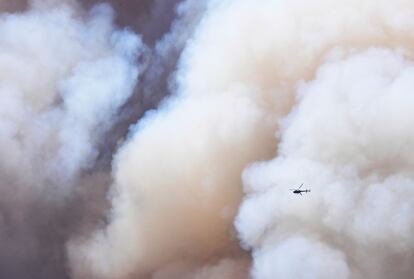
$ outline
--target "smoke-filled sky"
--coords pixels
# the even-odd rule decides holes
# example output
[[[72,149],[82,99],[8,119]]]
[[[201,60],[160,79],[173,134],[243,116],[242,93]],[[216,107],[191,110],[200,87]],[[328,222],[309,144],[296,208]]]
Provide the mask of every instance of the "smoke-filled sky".
[[[78,0],[0,0],[0,278],[27,279],[237,279],[410,279],[414,273],[414,136],[411,121],[414,117],[414,2],[409,0],[180,0],[122,0],[118,1]],[[289,190],[303,183],[312,192],[299,196]]]

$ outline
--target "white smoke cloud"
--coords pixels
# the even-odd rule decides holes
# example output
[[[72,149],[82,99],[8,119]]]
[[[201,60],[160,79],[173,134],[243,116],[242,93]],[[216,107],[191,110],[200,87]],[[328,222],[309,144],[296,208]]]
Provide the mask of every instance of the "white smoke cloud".
[[[298,91],[298,104],[292,112],[283,122],[278,157],[271,161],[254,165],[247,170],[244,176],[249,198],[244,202],[237,220],[237,226],[244,244],[254,250],[253,278],[332,278],[333,274],[342,278],[390,278],[391,274],[397,278],[408,278],[412,268],[406,265],[412,261],[411,253],[414,243],[411,232],[414,227],[414,195],[412,175],[413,158],[410,145],[414,135],[410,129],[410,117],[414,103],[410,92],[413,87],[414,64],[399,52],[383,49],[371,49],[361,53],[346,55],[328,62],[320,68],[314,80],[300,85]],[[294,197],[289,189],[303,182],[313,189],[306,197]],[[394,268],[391,264],[397,257],[401,264]],[[296,244],[298,235],[301,239],[301,245]],[[314,240],[322,243],[313,247]]]
[[[98,146],[104,134],[116,120],[116,113],[132,93],[140,70],[135,61],[143,47],[139,36],[127,31],[117,30],[112,23],[113,12],[110,7],[103,5],[97,6],[84,16],[72,5],[61,3],[48,7],[33,7],[21,13],[0,15],[0,177],[0,209],[0,238],[1,254],[0,278],[25,278],[29,272],[33,278],[51,278],[56,273],[61,273],[66,263],[62,263],[65,236],[70,234],[70,222],[78,208],[74,207],[68,215],[64,209],[73,195],[81,173],[92,168],[98,152]]]
[[[43,163],[53,172],[57,172],[72,177],[74,172],[87,167],[93,159],[99,135],[109,128],[114,114],[130,95],[137,79],[138,67],[132,62],[140,46],[140,39],[131,33],[115,31],[111,25],[112,15],[109,7],[99,6],[92,11],[90,19],[84,22],[77,20],[69,7],[43,11],[33,10],[22,15],[7,15],[2,17],[0,27],[2,46],[0,77],[3,100],[2,105],[2,157],[13,159],[4,161],[5,165],[20,172],[23,165],[30,174],[30,167],[39,156],[44,158]],[[34,170],[33,176],[39,175],[38,171]],[[49,168],[48,163],[57,166]]]
[[[411,278],[413,242],[413,156],[410,146],[414,136],[410,128],[412,99],[414,2],[405,0],[390,1],[266,0],[184,1],[177,11],[177,20],[151,51],[142,43],[139,35],[114,27],[114,12],[106,5],[99,5],[87,13],[77,1],[33,0],[12,5],[0,0],[0,9],[13,11],[28,8],[20,14],[1,14],[0,19],[0,169],[1,181],[0,226],[8,228],[8,233],[0,232],[0,251],[12,251],[10,258],[0,253],[0,277],[16,278],[16,274],[27,274],[34,268],[21,259],[24,245],[27,257],[40,259],[32,265],[39,266],[66,245],[68,255],[60,255],[58,270],[69,268],[71,278],[125,279],[130,278],[178,279],[241,278]],[[107,220],[89,235],[100,221],[105,202],[102,198],[110,174],[98,172],[97,157],[101,156],[109,131],[114,131],[113,139],[122,141],[112,164],[113,181],[109,194],[112,209]],[[131,128],[131,134],[125,144],[117,127],[120,108],[143,110],[155,105],[144,98],[157,99],[171,93],[170,97]],[[313,191],[305,196],[294,196],[289,189],[303,182]],[[70,225],[73,211],[86,211],[87,216],[76,225]],[[128,126],[134,114],[128,111],[122,124]],[[165,30],[164,26],[144,26],[141,30]],[[11,261],[26,268],[6,269]],[[115,145],[109,148],[105,163],[107,167]],[[81,201],[64,202],[71,193]],[[252,252],[251,258],[239,247],[238,234],[243,248]],[[141,73],[148,64],[144,78],[135,86]],[[167,78],[177,65],[174,81]],[[161,1],[156,1],[155,7],[163,12]],[[185,49],[176,65],[176,59],[185,44]],[[98,195],[88,205],[86,199]],[[160,39],[158,33],[148,41]]]
[[[401,124],[409,122],[395,118],[394,111],[400,104],[400,99],[372,102],[390,80],[395,87],[411,88],[401,71],[409,64],[413,22],[410,12],[414,7],[409,1],[396,1],[391,5],[385,1],[260,1],[211,1],[194,36],[188,43],[177,70],[175,95],[137,124],[131,138],[120,150],[114,162],[114,177],[111,220],[107,228],[96,232],[89,240],[75,239],[69,249],[75,274],[83,278],[138,278],[163,274],[168,266],[182,277],[196,277],[198,273],[179,273],[183,270],[194,270],[191,263],[200,261],[210,265],[218,259],[233,257],[236,261],[243,255],[234,239],[233,220],[241,198],[241,175],[244,168],[252,162],[277,156],[275,160],[255,164],[246,171],[243,180],[247,196],[237,218],[236,226],[244,247],[253,250],[252,278],[332,278],[389,278],[394,269],[391,263],[398,259],[407,264],[411,259],[399,247],[411,245],[407,233],[411,228],[409,199],[399,207],[399,197],[410,182],[404,182],[394,190],[388,189],[389,181],[407,181],[400,171],[406,165],[405,175],[409,170],[409,151],[402,161],[397,157],[401,149],[389,146],[388,142],[400,137]],[[287,189],[303,182],[312,185],[312,194],[298,200]],[[380,202],[368,202],[371,192],[364,194],[367,187],[383,189]],[[386,216],[391,218],[390,226],[374,236],[372,225],[378,231],[381,223],[373,221]],[[296,95],[298,104],[280,126],[280,119],[291,111]],[[386,105],[390,105],[381,118],[375,112]],[[404,113],[409,117],[410,103],[406,99]],[[298,257],[303,260],[303,271],[298,271]],[[404,278],[409,270],[401,269],[397,275]],[[404,245],[394,245],[395,237],[399,237]],[[386,127],[389,120],[392,125],[391,132]]]
[[[258,251],[254,254],[255,264],[252,273],[252,278],[262,278],[266,279],[277,278],[319,278],[323,279],[332,278],[339,278],[341,279],[348,278],[349,272],[346,262],[342,253],[334,250],[321,243],[298,237],[293,237],[277,245],[274,244]]]

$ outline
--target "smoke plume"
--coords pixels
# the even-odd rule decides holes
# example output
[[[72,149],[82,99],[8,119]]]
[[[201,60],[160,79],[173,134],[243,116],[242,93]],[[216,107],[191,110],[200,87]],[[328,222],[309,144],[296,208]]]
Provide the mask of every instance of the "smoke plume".
[[[411,117],[413,113],[414,62],[414,2],[403,0],[334,1],[330,0],[217,0],[149,1],[48,0],[16,1],[0,0],[0,278],[134,279],[183,279],[366,278],[411,278],[413,273],[414,187]],[[289,191],[302,183],[312,191],[301,196]]]
[[[145,69],[145,65],[137,63],[147,51],[140,36],[130,31],[117,28],[114,23],[114,10],[108,5],[96,5],[86,11],[73,1],[35,1],[28,3],[21,1],[2,1],[0,7],[3,12],[0,17],[1,50],[0,61],[1,98],[0,109],[0,172],[1,176],[0,199],[0,278],[71,278],[65,245],[72,235],[89,231],[102,222],[108,203],[105,198],[111,175],[98,165],[99,159],[107,153],[106,136],[119,121],[119,115],[133,94],[138,82],[138,77]],[[125,135],[119,134],[113,138],[122,139]],[[110,160],[103,165],[110,166]]]
[[[254,266],[252,274],[254,278],[309,278],[330,278],[334,275],[340,278],[410,278],[412,273],[411,264],[413,215],[412,182],[410,171],[412,165],[409,144],[412,134],[408,128],[410,114],[413,65],[398,52],[384,49],[370,49],[360,53],[333,59],[320,68],[314,80],[300,85],[298,89],[298,105],[282,123],[281,141],[279,145],[279,156],[270,162],[254,164],[244,174],[246,190],[250,197],[244,202],[238,217],[237,226],[245,245],[254,249]],[[312,194],[305,199],[296,199],[287,189],[301,181],[306,181],[312,188]],[[299,271],[296,265],[298,259],[302,263]]]

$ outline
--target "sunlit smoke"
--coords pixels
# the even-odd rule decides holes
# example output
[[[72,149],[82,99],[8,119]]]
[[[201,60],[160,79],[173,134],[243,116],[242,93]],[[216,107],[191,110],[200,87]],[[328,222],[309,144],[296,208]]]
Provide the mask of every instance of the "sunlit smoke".
[[[288,134],[292,116],[283,121],[283,129],[279,131],[280,118],[288,114],[298,92],[305,91],[304,81],[318,80],[317,72],[321,64],[342,59],[375,46],[390,48],[409,48],[409,38],[405,30],[411,26],[406,13],[406,2],[400,2],[390,10],[385,2],[372,1],[362,5],[354,1],[335,3],[328,1],[315,1],[306,4],[301,1],[264,1],[259,4],[251,1],[235,1],[219,2],[211,1],[193,40],[188,45],[181,59],[176,77],[176,94],[154,113],[148,114],[134,129],[134,135],[120,151],[115,160],[111,224],[104,231],[98,231],[86,245],[82,242],[75,244],[81,251],[80,262],[90,262],[98,276],[121,278],[145,276],[167,264],[198,259],[210,262],[222,257],[243,257],[234,244],[232,221],[240,200],[241,174],[246,165],[256,160],[270,158],[278,152],[278,156],[289,156],[281,152],[290,144]],[[274,182],[262,174],[267,164],[263,163],[246,172],[246,189],[252,197],[245,202],[237,220],[237,228],[244,246],[254,251],[252,276],[256,278],[270,278],[291,276],[329,278],[334,274],[343,277],[383,274],[379,268],[368,267],[367,263],[355,268],[348,262],[353,253],[351,244],[340,246],[328,235],[320,235],[313,211],[297,201],[293,202],[290,191],[276,199],[266,191]],[[304,124],[309,123],[309,115],[320,116],[325,108],[343,116],[344,112],[319,100],[320,105],[315,104],[303,114]],[[293,273],[297,268],[295,257],[314,253],[318,256],[306,262],[303,273]],[[307,143],[327,138],[322,132],[308,135],[302,132],[298,135]],[[286,179],[286,184],[293,184],[307,172],[292,167],[282,171],[294,175],[296,181]],[[282,210],[285,203],[295,210],[292,218]],[[350,138],[355,137],[355,132],[343,128],[339,130]],[[291,162],[306,167],[306,160],[296,157]],[[300,142],[290,148],[298,153],[305,145]],[[321,206],[314,198],[307,202],[321,211]],[[328,170],[321,167],[313,171],[320,177]],[[388,68],[394,64],[372,65],[372,69]],[[290,260],[283,250],[295,249]],[[346,234],[340,234],[339,241],[349,240]],[[334,155],[340,162],[342,154],[340,149]],[[364,255],[357,254],[351,261],[359,261]],[[400,54],[403,60],[411,54],[407,51]],[[338,128],[338,123],[327,114],[327,118]],[[323,141],[320,145],[323,151],[329,147]],[[300,223],[302,219],[309,223],[309,228]],[[351,70],[364,79],[367,75]],[[280,145],[276,144],[278,136],[283,139]],[[277,178],[281,172],[271,171]],[[269,269],[274,260],[277,267]],[[377,266],[385,263],[374,260]],[[384,55],[379,50],[379,60]],[[353,79],[345,82],[353,85]]]
[[[277,0],[141,1],[56,0],[0,1],[0,92],[2,99],[0,105],[0,278],[132,279],[180,279],[367,278],[411,278],[414,243],[411,233],[414,227],[413,155],[410,147],[414,137],[410,128],[413,81],[414,4],[407,0],[387,1]],[[300,196],[289,191],[302,183],[313,191]]]
[[[409,127],[413,101],[410,91],[413,86],[414,64],[398,52],[382,49],[371,49],[364,52],[334,59],[321,67],[314,80],[298,86],[298,105],[283,123],[282,137],[278,157],[272,161],[255,165],[246,171],[245,180],[250,196],[243,205],[237,223],[244,243],[255,249],[255,265],[253,271],[253,278],[295,277],[303,278],[312,274],[318,278],[332,278],[332,274],[340,278],[409,278],[412,272],[410,261],[414,242],[410,234],[414,224],[414,216],[411,210],[414,206],[411,169],[413,165],[410,143],[414,136]],[[287,189],[303,180],[312,188],[312,194],[304,198],[293,197]],[[287,253],[285,249],[295,250],[291,247],[297,237],[301,237],[302,245],[295,252]],[[315,242],[322,242],[326,248],[305,248]],[[297,269],[296,260],[301,259],[301,271]],[[279,264],[278,253],[284,264]],[[314,260],[319,257],[323,264]],[[399,261],[398,267],[393,266]],[[270,266],[269,261],[275,264]]]

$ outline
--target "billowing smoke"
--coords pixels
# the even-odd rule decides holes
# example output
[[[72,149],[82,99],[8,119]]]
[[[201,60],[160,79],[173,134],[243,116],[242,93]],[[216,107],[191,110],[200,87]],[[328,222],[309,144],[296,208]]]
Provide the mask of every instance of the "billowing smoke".
[[[411,117],[413,109],[414,67],[412,45],[414,41],[414,3],[405,0],[387,1],[278,0],[140,1],[51,0],[15,1],[0,0],[0,179],[0,278],[153,279],[328,278],[412,278],[413,271],[414,190]],[[293,195],[290,189],[302,183],[313,191],[302,196]]]
[[[1,84],[0,123],[0,194],[0,278],[72,278],[66,252],[66,242],[74,235],[86,233],[105,221],[106,210],[109,204],[105,197],[111,178],[107,170],[115,144],[126,136],[126,131],[113,129],[121,122],[136,121],[130,113],[127,120],[123,113],[139,84],[139,79],[149,67],[147,60],[150,50],[142,42],[141,36],[129,30],[116,27],[116,12],[108,5],[103,4],[95,5],[86,11],[80,4],[73,1],[1,1],[0,32],[1,36],[0,75]],[[139,103],[136,109],[145,110]]]
[[[246,189],[250,195],[241,208],[237,224],[243,243],[254,250],[254,264],[252,274],[254,278],[412,278],[412,251],[414,244],[411,233],[414,226],[412,176],[413,159],[410,144],[414,136],[409,128],[413,102],[410,90],[413,86],[414,65],[398,51],[374,48],[355,54],[342,54],[321,66],[314,80],[301,84],[298,88],[298,104],[292,112],[282,123],[281,141],[279,145],[279,156],[270,162],[254,164],[244,174]],[[312,194],[302,198],[293,197],[287,189],[304,180],[312,189]],[[301,262],[301,268],[297,269],[297,261]]]
[[[0,111],[1,196],[0,239],[1,251],[0,278],[45,278],[52,275],[65,277],[65,262],[64,241],[74,222],[63,201],[72,199],[72,190],[81,173],[91,168],[98,154],[97,146],[102,135],[109,130],[117,112],[133,92],[140,70],[135,61],[142,47],[140,37],[128,31],[116,30],[112,23],[112,10],[107,6],[96,6],[84,19],[76,18],[76,10],[70,6],[63,5],[50,9],[34,8],[21,14],[3,14],[0,19],[0,69],[0,92],[1,96]]]

